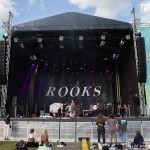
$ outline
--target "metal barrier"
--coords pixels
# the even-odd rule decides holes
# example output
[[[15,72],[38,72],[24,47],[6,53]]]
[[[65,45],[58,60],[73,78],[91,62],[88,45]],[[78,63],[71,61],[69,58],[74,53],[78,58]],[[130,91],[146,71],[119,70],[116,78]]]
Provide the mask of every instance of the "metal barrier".
[[[12,127],[10,133],[10,139],[15,140],[17,140],[22,139],[27,140],[29,132],[31,128],[34,128],[36,136],[36,137],[40,139],[40,136],[43,130],[43,129],[47,129],[48,131],[50,141],[57,141],[59,140],[67,142],[73,142],[77,141],[79,137],[89,137],[92,142],[97,142],[97,127],[95,123],[91,122],[60,122],[36,121],[13,121],[12,123]],[[145,140],[146,141],[150,141],[150,121],[128,121],[127,139],[130,141],[132,141],[134,137],[136,131],[139,130],[142,134]],[[0,121],[0,139],[3,139],[4,127],[4,121]],[[108,141],[109,140],[108,135],[108,129],[107,122],[105,126],[106,132],[106,141]]]

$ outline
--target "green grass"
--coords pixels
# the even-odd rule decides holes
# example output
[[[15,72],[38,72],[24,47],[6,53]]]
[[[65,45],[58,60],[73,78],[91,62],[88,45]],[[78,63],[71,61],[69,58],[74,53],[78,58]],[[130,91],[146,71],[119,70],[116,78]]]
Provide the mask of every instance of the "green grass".
[[[0,150],[14,150],[15,148],[15,144],[16,146],[17,141],[0,141]],[[74,146],[79,147],[79,143],[67,143],[68,146]],[[61,150],[64,148],[57,148],[55,145],[54,148],[51,150]],[[66,150],[79,150],[79,148],[75,148],[71,149],[67,148]],[[28,150],[37,150],[37,148],[28,148]],[[52,144],[56,145],[59,143],[54,143]]]

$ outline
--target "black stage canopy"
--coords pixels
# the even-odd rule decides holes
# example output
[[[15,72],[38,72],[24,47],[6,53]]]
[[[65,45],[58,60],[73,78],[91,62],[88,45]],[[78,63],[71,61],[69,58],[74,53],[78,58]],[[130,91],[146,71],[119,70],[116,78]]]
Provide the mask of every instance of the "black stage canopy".
[[[97,103],[105,104],[106,108],[108,103],[113,104],[117,112],[118,100],[117,92],[119,87],[121,98],[121,104],[127,103],[132,100],[131,96],[133,93],[137,93],[137,83],[134,52],[133,43],[132,28],[131,24],[124,22],[78,13],[70,12],[45,18],[13,26],[12,33],[12,42],[10,64],[10,68],[8,88],[8,93],[10,97],[17,96],[18,98],[18,103],[21,107],[23,104],[26,108],[22,108],[22,112],[28,108],[31,111],[37,110],[39,114],[39,110],[44,109],[48,112],[48,107],[51,103],[60,101],[64,103],[74,99],[76,104],[77,104],[83,109],[89,109],[90,104]],[[59,91],[64,85],[71,91],[73,87],[78,86],[81,92],[77,94],[78,90],[74,91],[73,97],[68,94],[62,98],[60,93],[65,91]],[[55,86],[58,90],[53,97],[48,91],[51,86]],[[93,95],[98,94],[100,86],[102,89],[100,97],[93,97]],[[92,87],[89,92],[84,93],[84,87]]]
[[[113,20],[89,15],[78,13],[72,12],[68,12],[66,13],[65,13],[49,17],[37,20],[17,25],[16,24],[13,28],[13,31],[41,31],[64,30],[93,30],[99,29],[103,30],[108,29],[120,29],[125,30],[123,29],[130,30],[131,30],[131,24],[125,22]]]

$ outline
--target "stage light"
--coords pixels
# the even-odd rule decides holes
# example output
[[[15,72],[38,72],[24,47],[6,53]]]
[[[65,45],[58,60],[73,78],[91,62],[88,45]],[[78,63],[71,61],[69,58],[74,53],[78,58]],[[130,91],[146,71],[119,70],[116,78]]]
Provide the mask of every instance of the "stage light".
[[[63,40],[64,42],[64,37],[63,36],[59,36],[59,41],[60,49],[63,49],[64,47],[64,43]]]
[[[79,48],[84,48],[83,43],[83,38],[84,40],[83,36],[79,36]]]
[[[79,36],[79,41],[83,41],[83,36]]]
[[[115,60],[119,58],[119,54],[113,54],[113,56],[112,56],[114,60]]]
[[[64,37],[63,36],[59,36],[59,41],[63,41],[64,39]]]
[[[124,42],[122,38],[119,44],[121,46],[123,46],[125,42]]]
[[[102,34],[100,38],[103,42],[106,38],[106,35],[104,34]]]
[[[37,59],[36,54],[35,56],[34,54],[30,56],[31,61],[32,60],[36,60]]]
[[[43,39],[41,38],[37,38],[38,44],[39,42],[39,47],[42,48],[43,48],[43,42],[42,44]]]
[[[130,35],[126,35],[125,38],[126,40],[130,40],[131,36],[130,38]]]
[[[39,47],[42,48],[43,48],[43,43],[39,43]]]
[[[38,43],[42,43],[42,38],[39,38],[37,39]]]
[[[22,48],[24,48],[24,43],[22,41],[20,44],[21,49]]]
[[[18,42],[18,38],[14,38],[14,42],[17,43]]]
[[[105,45],[105,41],[101,41],[100,45],[101,47]]]

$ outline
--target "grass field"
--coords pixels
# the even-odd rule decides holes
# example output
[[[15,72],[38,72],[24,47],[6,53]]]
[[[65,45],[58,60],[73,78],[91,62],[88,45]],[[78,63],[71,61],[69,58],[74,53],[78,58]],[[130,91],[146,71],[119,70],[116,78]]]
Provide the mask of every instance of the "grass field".
[[[15,141],[0,141],[0,150],[14,150],[15,148],[15,146],[17,142]],[[79,143],[67,143],[68,146],[69,147],[64,149],[71,150],[79,150]],[[61,150],[64,148],[57,148],[56,145],[60,144],[58,143],[53,143],[54,147],[52,150]],[[30,148],[27,150],[37,150],[37,148]],[[70,147],[75,147],[73,148],[68,148]]]

